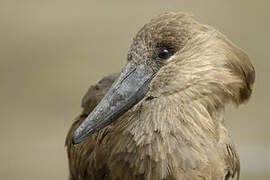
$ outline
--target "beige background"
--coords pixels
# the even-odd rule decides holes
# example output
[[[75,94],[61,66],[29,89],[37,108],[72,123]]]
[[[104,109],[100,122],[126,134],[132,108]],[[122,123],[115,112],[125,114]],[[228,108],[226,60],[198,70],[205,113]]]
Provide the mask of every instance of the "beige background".
[[[269,55],[270,31],[269,14],[270,1],[234,0],[223,1],[209,0],[205,1],[183,0],[122,1],[60,0],[0,0],[0,110],[0,179],[6,180],[17,179],[30,180],[67,179],[68,175],[67,162],[64,146],[64,139],[72,120],[80,111],[80,100],[89,86],[105,74],[119,71],[125,63],[126,54],[130,43],[137,30],[151,18],[165,11],[183,11],[192,13],[202,22],[213,25],[223,32],[234,42],[248,52],[256,69],[256,77],[255,90],[251,100],[248,104],[237,109],[230,107],[227,112],[227,122],[240,153],[242,164],[242,174],[241,179],[246,180],[256,179],[261,180],[270,180],[270,147],[269,94],[270,90],[269,79],[270,60]]]

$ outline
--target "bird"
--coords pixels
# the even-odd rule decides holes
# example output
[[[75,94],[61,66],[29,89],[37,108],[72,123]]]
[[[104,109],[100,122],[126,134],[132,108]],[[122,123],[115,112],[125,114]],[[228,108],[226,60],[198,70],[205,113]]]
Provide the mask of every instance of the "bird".
[[[246,52],[238,47],[219,31],[211,26],[200,23],[191,15],[180,12],[167,12],[154,17],[140,29],[133,39],[127,55],[127,63],[119,73],[109,74],[90,87],[88,91],[82,100],[82,111],[72,124],[67,135],[65,144],[69,163],[70,180],[219,180],[240,179],[240,160],[231,136],[226,127],[224,117],[226,104],[233,104],[237,106],[247,102],[252,94],[255,77],[255,70]]]

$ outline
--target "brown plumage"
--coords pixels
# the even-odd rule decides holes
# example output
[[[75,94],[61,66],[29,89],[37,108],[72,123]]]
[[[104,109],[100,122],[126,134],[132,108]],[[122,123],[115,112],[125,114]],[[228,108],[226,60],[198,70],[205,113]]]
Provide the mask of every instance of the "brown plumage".
[[[163,179],[172,180],[227,180],[234,177],[239,178],[240,165],[238,156],[229,134],[224,124],[224,105],[231,102],[238,105],[248,100],[251,94],[255,76],[255,71],[247,55],[240,49],[233,44],[223,35],[212,27],[198,23],[191,17],[182,13],[166,13],[152,20],[141,29],[134,39],[128,54],[128,62],[137,67],[141,65],[148,68],[143,71],[154,74],[149,84],[145,94],[121,114],[105,125],[85,131],[86,125],[79,126],[84,120],[96,123],[100,122],[98,118],[102,108],[96,107],[97,114],[91,113],[110,87],[118,75],[113,75],[105,77],[95,85],[91,86],[82,101],[83,111],[72,125],[67,136],[66,141],[70,173],[70,180],[97,180],[101,179],[114,180],[159,180]],[[71,139],[76,143],[82,142],[74,146]],[[87,136],[81,138],[86,132]]]

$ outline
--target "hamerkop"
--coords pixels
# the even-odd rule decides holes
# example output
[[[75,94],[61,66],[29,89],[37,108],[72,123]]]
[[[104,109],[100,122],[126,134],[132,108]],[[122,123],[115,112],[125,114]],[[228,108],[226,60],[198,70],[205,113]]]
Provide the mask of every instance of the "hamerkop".
[[[201,24],[188,15],[181,13],[165,13],[153,19],[140,30],[135,37],[128,53],[126,65],[120,74],[105,77],[90,88],[82,101],[83,111],[70,128],[66,141],[69,164],[70,180],[162,180],[227,180],[235,177],[239,179],[240,164],[239,159],[231,138],[224,124],[224,116],[225,104],[231,103],[238,105],[248,100],[251,94],[255,76],[255,71],[246,53],[237,47],[219,32],[210,26]]]

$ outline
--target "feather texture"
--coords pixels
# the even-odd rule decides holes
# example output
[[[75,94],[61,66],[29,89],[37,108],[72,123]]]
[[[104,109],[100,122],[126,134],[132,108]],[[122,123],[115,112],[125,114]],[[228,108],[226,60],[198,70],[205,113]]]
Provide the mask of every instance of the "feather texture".
[[[239,179],[240,167],[239,158],[231,138],[224,124],[224,112],[226,103],[232,102],[237,105],[247,101],[251,95],[255,76],[255,71],[247,55],[232,43],[223,35],[212,27],[200,24],[191,17],[182,13],[166,13],[152,20],[139,31],[130,48],[128,59],[139,63],[143,59],[148,59],[155,54],[155,47],[162,43],[169,44],[176,52],[166,62],[150,65],[154,69],[158,69],[156,77],[152,80],[149,91],[143,99],[114,122],[88,138],[80,144],[73,147],[71,137],[75,130],[99,102],[116,78],[116,74],[105,77],[95,85],[91,86],[82,101],[83,110],[73,123],[66,138],[66,144],[69,162],[70,180],[102,180],[185,180],[228,180],[234,178]],[[146,63],[152,63],[149,59]]]

